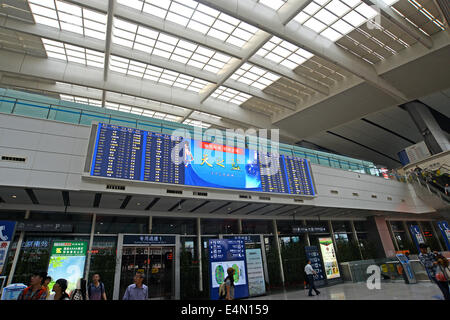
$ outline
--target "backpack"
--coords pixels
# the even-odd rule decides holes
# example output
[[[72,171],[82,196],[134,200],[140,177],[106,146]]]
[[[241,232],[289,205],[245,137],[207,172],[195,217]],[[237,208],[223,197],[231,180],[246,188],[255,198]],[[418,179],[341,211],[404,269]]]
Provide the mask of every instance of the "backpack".
[[[42,288],[39,292],[31,297],[31,300],[39,300],[43,293],[46,292],[47,289],[46,288]],[[31,286],[26,288],[23,290],[22,297],[22,301],[23,299],[23,298],[28,292],[31,288]]]
[[[103,300],[103,293],[105,292],[104,290],[104,286],[102,282],[99,282],[101,290],[101,300]],[[93,284],[92,282],[88,287],[88,296],[89,300],[91,296],[91,288]]]
[[[226,282],[228,278],[229,277],[225,278],[223,282],[222,283],[221,285],[220,283],[219,290],[219,299],[225,299],[226,297]]]

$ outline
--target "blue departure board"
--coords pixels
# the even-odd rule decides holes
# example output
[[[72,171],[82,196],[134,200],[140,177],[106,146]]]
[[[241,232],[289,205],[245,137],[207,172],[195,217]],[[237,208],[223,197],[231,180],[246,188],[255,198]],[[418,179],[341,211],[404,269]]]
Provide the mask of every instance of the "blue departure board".
[[[258,152],[250,149],[220,145],[215,143],[187,139],[166,134],[108,124],[99,123],[94,146],[90,175],[102,177],[194,186],[287,194],[315,196],[315,192],[312,180],[311,171],[307,160],[297,157]]]

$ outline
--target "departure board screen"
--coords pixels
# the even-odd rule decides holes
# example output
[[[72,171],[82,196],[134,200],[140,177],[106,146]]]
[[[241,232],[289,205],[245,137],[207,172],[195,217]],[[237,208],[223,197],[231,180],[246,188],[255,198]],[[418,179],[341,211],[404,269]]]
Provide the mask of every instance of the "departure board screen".
[[[107,124],[99,123],[97,130],[93,153],[90,175],[102,177],[194,186],[216,188],[311,196],[315,195],[310,168],[307,160],[291,156],[275,155],[245,148],[227,146],[215,143],[177,137],[171,135]]]

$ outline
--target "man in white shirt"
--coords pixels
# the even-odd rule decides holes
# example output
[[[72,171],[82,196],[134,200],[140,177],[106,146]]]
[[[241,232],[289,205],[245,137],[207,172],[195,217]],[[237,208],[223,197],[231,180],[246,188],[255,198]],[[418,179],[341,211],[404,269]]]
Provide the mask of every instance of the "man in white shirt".
[[[317,273],[313,268],[311,264],[311,260],[308,260],[304,270],[307,276],[307,278],[309,285],[309,292],[308,296],[313,296],[312,293],[313,288],[317,296],[318,295],[320,294],[320,291],[317,290],[314,283],[314,275],[318,274]]]

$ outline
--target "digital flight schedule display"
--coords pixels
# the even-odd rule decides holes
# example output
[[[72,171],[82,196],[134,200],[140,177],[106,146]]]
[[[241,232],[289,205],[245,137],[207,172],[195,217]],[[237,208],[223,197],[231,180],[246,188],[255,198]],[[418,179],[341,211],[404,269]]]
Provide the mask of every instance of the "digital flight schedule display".
[[[244,148],[226,146],[210,142],[201,141],[154,132],[108,124],[99,123],[96,135],[90,174],[92,176],[194,186],[263,192],[314,196],[315,192],[312,180],[311,172],[307,159],[282,155],[274,155]]]

